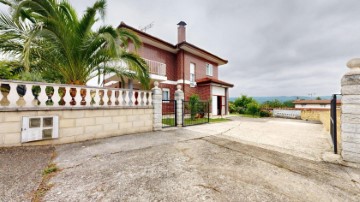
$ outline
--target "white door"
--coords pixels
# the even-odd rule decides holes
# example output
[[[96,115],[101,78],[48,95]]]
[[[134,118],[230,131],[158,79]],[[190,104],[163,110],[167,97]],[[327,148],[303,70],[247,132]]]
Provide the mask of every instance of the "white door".
[[[217,96],[212,96],[212,114],[213,116],[218,114],[217,107]]]

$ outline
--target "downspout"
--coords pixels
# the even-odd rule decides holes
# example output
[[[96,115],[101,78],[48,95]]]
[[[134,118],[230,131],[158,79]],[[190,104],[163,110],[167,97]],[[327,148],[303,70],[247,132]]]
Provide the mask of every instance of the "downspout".
[[[185,70],[184,55],[184,49],[182,52],[183,57],[182,58],[183,73],[183,85],[184,99],[185,101],[186,97],[185,84]]]

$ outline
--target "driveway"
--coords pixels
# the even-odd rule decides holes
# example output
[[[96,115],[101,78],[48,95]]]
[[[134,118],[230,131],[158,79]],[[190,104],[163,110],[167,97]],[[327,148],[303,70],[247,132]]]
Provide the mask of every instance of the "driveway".
[[[215,134],[213,130],[199,132],[193,131],[201,126],[159,132],[130,135],[66,145],[56,146],[57,157],[53,160],[61,170],[48,182],[53,185],[43,198],[44,201],[328,201],[360,201],[360,170],[358,169],[309,159],[236,141],[226,133],[232,130],[226,127],[232,123],[236,125],[242,121],[235,121],[226,123],[202,125],[208,128],[221,128],[225,131],[219,135]],[[1,201],[12,201],[5,196]]]
[[[222,123],[189,127],[186,129],[196,132],[204,132],[208,134],[219,135],[225,138],[244,143],[268,149],[273,150],[316,161],[321,161],[324,153],[332,153],[332,148],[330,142],[330,135],[323,129],[323,125],[319,123],[300,120],[273,118],[248,118],[237,116],[230,117],[234,121]]]

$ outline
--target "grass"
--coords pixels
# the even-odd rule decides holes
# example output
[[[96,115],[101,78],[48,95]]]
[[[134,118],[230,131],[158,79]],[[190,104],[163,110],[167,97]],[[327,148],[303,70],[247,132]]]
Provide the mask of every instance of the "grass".
[[[244,117],[251,118],[262,118],[258,115],[254,115],[244,114],[230,114],[232,115]]]
[[[186,118],[184,121],[186,126],[187,125],[191,125],[203,123],[207,123],[208,122],[208,118],[197,118],[194,120],[189,119],[191,118]],[[216,123],[230,121],[230,119],[222,118],[210,118],[209,121],[211,123]],[[162,118],[162,123],[166,125],[170,125],[170,126],[174,125],[174,118],[164,118],[163,120]]]
[[[33,195],[31,201],[34,202],[40,202],[48,190],[49,191],[52,187],[54,185],[49,183],[49,182],[52,177],[59,171],[59,168],[53,163],[51,163],[54,158],[56,157],[56,153],[54,152],[53,151],[51,159],[49,163],[46,167],[42,172],[42,179],[40,183],[38,188],[33,192]]]

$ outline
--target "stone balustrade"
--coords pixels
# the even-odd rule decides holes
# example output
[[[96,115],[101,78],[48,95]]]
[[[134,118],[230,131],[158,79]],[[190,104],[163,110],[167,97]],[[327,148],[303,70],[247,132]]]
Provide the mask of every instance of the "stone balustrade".
[[[82,108],[86,107],[95,108],[123,107],[130,108],[152,106],[152,95],[151,91],[136,90],[112,88],[103,88],[83,86],[35,82],[29,82],[6,80],[0,80],[0,111],[8,111],[25,109],[55,108],[53,109],[66,108]]]

